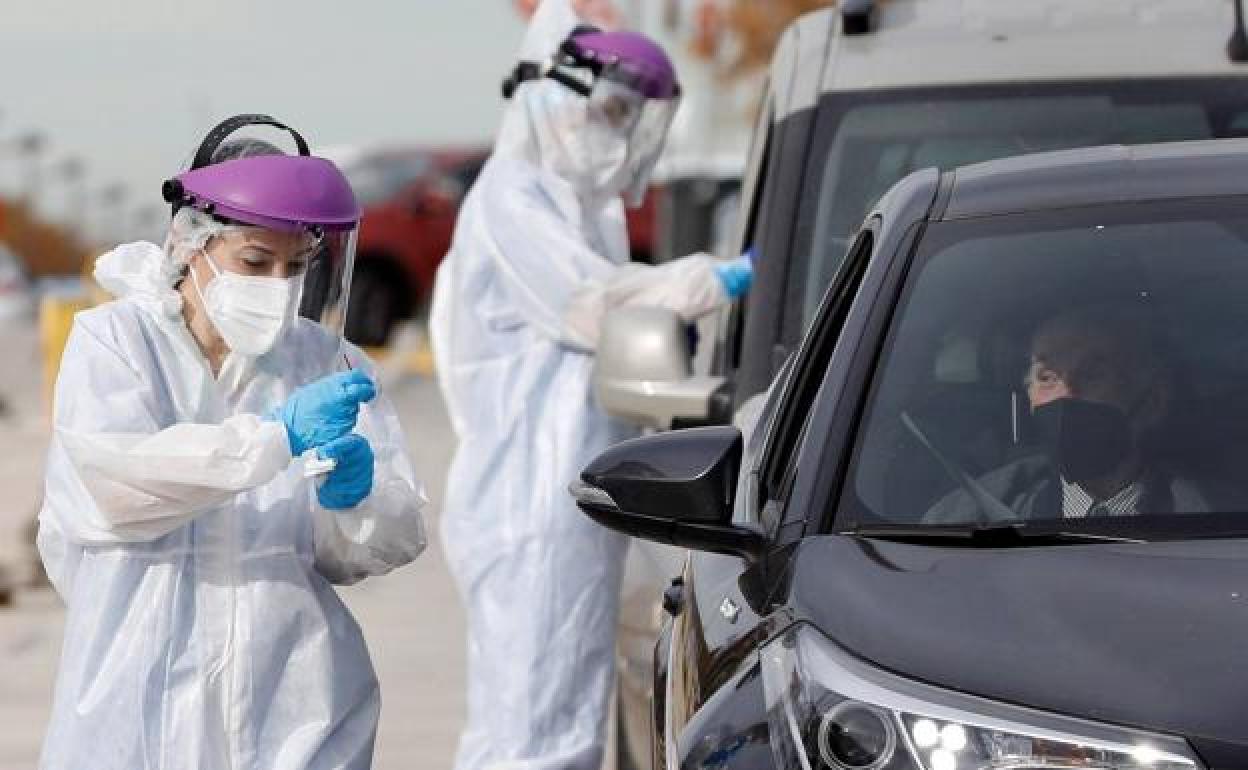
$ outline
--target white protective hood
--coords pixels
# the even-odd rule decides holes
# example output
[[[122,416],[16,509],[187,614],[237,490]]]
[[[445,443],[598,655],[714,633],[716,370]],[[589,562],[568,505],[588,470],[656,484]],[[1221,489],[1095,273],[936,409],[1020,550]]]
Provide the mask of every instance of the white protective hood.
[[[495,152],[460,210],[452,249],[439,269],[431,315],[431,332],[439,381],[459,443],[448,477],[442,529],[444,548],[465,605],[468,623],[468,713],[456,765],[459,770],[494,768],[561,770],[599,767],[605,740],[607,704],[613,686],[615,621],[625,540],[588,519],[573,505],[567,486],[598,452],[637,431],[605,415],[591,392],[594,352],[604,314],[624,305],[658,305],[692,320],[727,303],[710,257],[694,256],[657,266],[630,263],[628,238],[620,199],[595,200],[567,178],[548,153],[569,140],[562,132],[576,127],[554,121],[541,98],[547,88],[566,89],[550,80],[521,83],[507,109]],[[524,58],[549,55],[577,22],[568,0],[548,0],[540,7],[520,54]]]

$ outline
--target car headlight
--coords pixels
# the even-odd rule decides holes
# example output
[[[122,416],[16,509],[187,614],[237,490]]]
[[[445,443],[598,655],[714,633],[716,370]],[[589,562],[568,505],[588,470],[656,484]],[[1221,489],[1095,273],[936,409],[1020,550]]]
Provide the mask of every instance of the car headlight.
[[[761,662],[772,745],[777,767],[823,770],[1196,770],[1203,767],[1183,739],[1047,713],[992,701],[907,680],[867,664],[849,654],[808,625],[798,625],[763,648]]]

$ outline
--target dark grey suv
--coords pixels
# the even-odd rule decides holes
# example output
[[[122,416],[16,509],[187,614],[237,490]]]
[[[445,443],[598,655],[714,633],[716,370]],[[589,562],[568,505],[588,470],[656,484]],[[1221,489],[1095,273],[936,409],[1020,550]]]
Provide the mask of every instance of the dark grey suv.
[[[671,617],[655,649],[654,767],[827,768],[842,770],[1074,769],[1163,770],[1248,767],[1248,673],[1242,651],[1248,632],[1248,154],[1248,140],[1072,150],[912,174],[887,193],[859,231],[801,343],[743,429],[713,426],[658,434],[617,445],[587,467],[575,491],[581,507],[599,523],[638,537],[695,549],[665,601]]]
[[[725,422],[766,388],[801,340],[858,227],[879,196],[911,171],[928,166],[950,168],[1011,155],[1084,146],[1248,136],[1248,70],[1226,56],[1233,6],[1224,0],[1089,2],[1082,0],[967,2],[960,0],[895,0],[875,4],[854,0],[804,17],[790,28],[776,51],[743,187],[739,249],[753,248],[758,274],[751,296],[712,332],[703,334],[702,352],[714,347],[714,366],[698,377],[679,349],[685,345],[685,330],[662,310],[629,308],[607,318],[598,362],[598,396],[609,412],[660,427],[701,422]],[[643,544],[632,549],[625,575],[619,640],[622,767],[631,760],[643,768],[649,729],[640,717],[650,707],[649,657],[658,628],[660,594],[684,558],[678,550]]]

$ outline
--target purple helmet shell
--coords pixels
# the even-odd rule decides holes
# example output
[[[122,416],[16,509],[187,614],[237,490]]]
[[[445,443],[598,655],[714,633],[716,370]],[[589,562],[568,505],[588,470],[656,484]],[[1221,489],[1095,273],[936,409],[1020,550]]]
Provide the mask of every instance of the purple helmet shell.
[[[645,36],[631,31],[611,31],[607,32],[590,32],[577,35],[570,41],[585,59],[600,61],[604,66],[615,66],[629,75],[632,83],[643,96],[653,99],[670,99],[679,94],[679,87],[673,65],[661,46]]]
[[[266,155],[243,158],[215,164],[182,173],[176,177],[186,203],[223,218],[279,231],[293,231],[306,227],[316,227],[338,231],[354,229],[360,220],[361,212],[350,185],[340,170],[330,160],[309,156]]]

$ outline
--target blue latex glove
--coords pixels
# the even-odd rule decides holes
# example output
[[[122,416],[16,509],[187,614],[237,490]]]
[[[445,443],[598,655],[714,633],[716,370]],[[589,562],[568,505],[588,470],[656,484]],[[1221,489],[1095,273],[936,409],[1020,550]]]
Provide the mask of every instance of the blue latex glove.
[[[376,396],[376,386],[360,368],[334,374],[297,388],[286,403],[266,417],[284,423],[290,444],[292,455],[299,456],[309,449],[324,445],[349,433],[354,429],[360,403],[371,401]]]
[[[734,300],[743,296],[749,291],[753,278],[753,268],[751,255],[748,253],[734,259],[720,262],[715,265],[715,270],[729,298]]]
[[[323,459],[334,459],[337,464],[317,490],[319,503],[326,509],[345,509],[355,507],[371,493],[374,475],[374,454],[367,439],[358,434],[351,433],[333,440],[317,449],[317,454]]]

